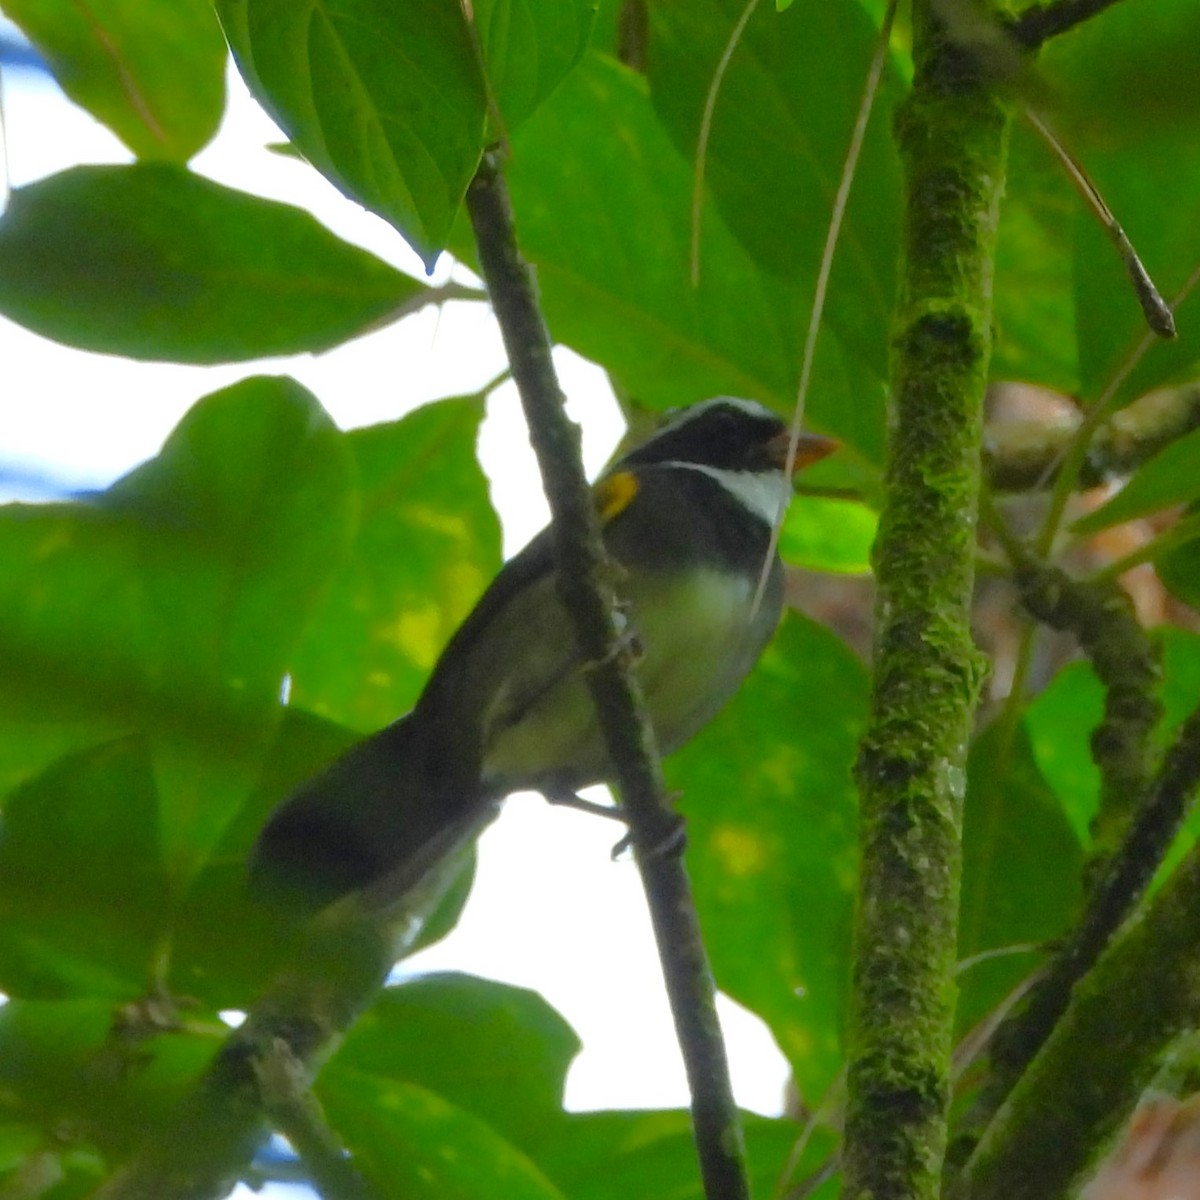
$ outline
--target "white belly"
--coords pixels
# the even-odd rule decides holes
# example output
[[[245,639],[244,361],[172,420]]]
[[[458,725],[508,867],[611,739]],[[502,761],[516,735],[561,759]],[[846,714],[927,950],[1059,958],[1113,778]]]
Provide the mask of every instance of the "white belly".
[[[630,584],[628,618],[641,652],[636,670],[649,706],[660,750],[667,754],[682,745],[724,704],[752,665],[779,616],[768,600],[752,621],[751,616],[755,581],[706,569],[679,585],[656,573]],[[607,759],[564,612],[554,604],[555,619],[540,631],[526,674],[500,686],[484,729],[483,782],[502,791],[545,787],[557,781],[574,788],[605,779],[609,774]]]

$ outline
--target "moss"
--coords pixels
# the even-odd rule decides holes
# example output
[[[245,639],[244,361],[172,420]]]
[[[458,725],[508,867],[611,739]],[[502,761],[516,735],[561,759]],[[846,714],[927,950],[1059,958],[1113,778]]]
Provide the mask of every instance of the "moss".
[[[984,668],[969,629],[984,396],[990,350],[992,264],[1006,153],[1008,114],[975,62],[952,44],[928,8],[919,4],[913,18],[917,75],[897,124],[907,186],[901,289],[893,337],[893,404],[887,468],[887,497],[875,553],[878,628],[871,719],[857,766],[862,805],[863,881],[857,922],[844,1195],[852,1198],[937,1197],[945,1143],[966,748]]]

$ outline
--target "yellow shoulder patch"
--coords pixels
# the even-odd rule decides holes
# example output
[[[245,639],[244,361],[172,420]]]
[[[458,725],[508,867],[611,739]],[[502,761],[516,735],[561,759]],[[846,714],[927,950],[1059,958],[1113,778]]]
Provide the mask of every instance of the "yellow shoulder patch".
[[[597,511],[603,525],[612,520],[627,508],[637,494],[639,486],[635,473],[628,471],[619,471],[595,484],[594,495]]]

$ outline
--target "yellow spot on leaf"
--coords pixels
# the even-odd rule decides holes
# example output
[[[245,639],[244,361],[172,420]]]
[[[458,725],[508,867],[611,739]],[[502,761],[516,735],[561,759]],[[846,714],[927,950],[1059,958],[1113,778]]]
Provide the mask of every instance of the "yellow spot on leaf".
[[[712,841],[713,850],[722,860],[724,868],[729,875],[742,877],[761,873],[769,866],[771,856],[765,840],[755,831],[747,827],[724,825],[715,831]]]

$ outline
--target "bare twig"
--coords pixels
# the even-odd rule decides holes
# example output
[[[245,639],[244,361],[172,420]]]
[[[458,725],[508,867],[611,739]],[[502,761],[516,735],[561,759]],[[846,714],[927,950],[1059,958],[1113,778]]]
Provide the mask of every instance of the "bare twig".
[[[1011,28],[1012,34],[1021,45],[1029,49],[1035,49],[1052,37],[1057,36],[1098,15],[1115,4],[1118,0],[1050,0],[1050,2],[1029,7],[1016,19]]]
[[[378,1200],[378,1193],[356,1169],[337,1136],[326,1122],[319,1103],[309,1087],[310,1068],[296,1057],[285,1040],[277,1038],[269,1053],[255,1062],[254,1066],[268,1116],[274,1126],[287,1138],[303,1165],[307,1176],[324,1200]]]
[[[1145,893],[1181,825],[1200,778],[1200,708],[1186,719],[1139,807],[1125,839],[1090,896],[1082,918],[1023,1007],[997,1039],[997,1051],[993,1059],[1010,1083],[1040,1048],[1069,1003],[1072,987],[1093,965],[1111,938]]]
[[[1100,862],[1109,855],[1124,836],[1149,782],[1152,760],[1151,736],[1164,711],[1156,693],[1161,676],[1158,651],[1137,618],[1131,598],[1115,581],[1076,581],[1060,569],[1038,561],[1026,549],[1005,547],[1013,560],[1015,582],[1026,610],[1035,618],[1054,628],[1073,633],[1105,689],[1104,715],[1091,736],[1092,756],[1102,776],[1099,803],[1092,830]]]
[[[1182,1034],[1193,1030],[1200,1021],[1200,988],[1195,967],[1200,949],[1200,850],[1194,849],[1149,903],[1143,919],[1127,923],[1093,968],[1076,986],[1064,1015],[996,1115],[962,1173],[945,1192],[953,1200],[1064,1200],[1096,1151],[1120,1125],[1158,1069],[1164,1051]],[[1172,756],[1170,790],[1191,791],[1200,775],[1200,718],[1193,715]]]
[[[1171,442],[1200,426],[1200,382],[1149,393],[1117,412],[1097,426],[1078,469],[1077,486],[1095,487],[1115,477],[1124,477]],[[1055,481],[1068,445],[1073,441],[1079,423],[1054,423],[1034,421],[994,422],[984,432],[984,472],[992,489],[1004,492],[1019,492],[1042,488]]]
[[[632,651],[614,620],[614,573],[604,551],[594,507],[580,464],[577,428],[567,419],[529,269],[520,256],[506,188],[496,158],[486,155],[466,198],[485,278],[520,393],[551,506],[560,595],[574,625],[583,659],[593,665],[586,675],[629,822],[692,1096],[693,1123],[705,1191],[709,1200],[748,1200],[744,1143],[715,1008],[715,991],[682,859],[660,849],[678,833],[678,819],[668,806],[656,749],[632,666]]]
[[[331,906],[299,932],[299,945],[240,1027],[231,1033],[206,1070],[173,1112],[146,1142],[94,1195],[94,1200],[218,1200],[226,1196],[270,1131],[261,1074],[262,1064],[285,1053],[298,1075],[311,1078],[338,1038],[376,994],[394,960],[416,941],[427,917],[459,870],[456,858],[444,857],[386,911],[366,911],[355,896]],[[469,844],[479,832],[478,827],[461,829],[461,845]]]
[[[1044,557],[1049,553],[1071,494],[1077,485],[1095,433],[1109,417],[1125,383],[1155,343],[1154,334],[1147,332],[1119,365],[1095,402],[1088,410],[1058,461],[1048,465],[1048,471],[1057,473],[1051,501],[1035,544],[1035,553]],[[1200,281],[1200,265],[1197,265],[1173,299],[1172,308],[1178,308]]]
[[[1026,106],[1025,117],[1057,159],[1081,197],[1114,246],[1125,268],[1148,326],[1159,337],[1169,339],[1178,336],[1172,309],[1162,297],[1125,232],[1087,172],[1038,113]]]

